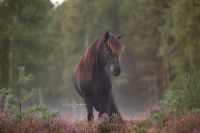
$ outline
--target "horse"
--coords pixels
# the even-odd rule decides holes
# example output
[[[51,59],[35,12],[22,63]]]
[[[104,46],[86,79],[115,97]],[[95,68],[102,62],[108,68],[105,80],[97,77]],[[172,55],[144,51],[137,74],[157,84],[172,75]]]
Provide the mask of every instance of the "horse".
[[[122,46],[123,46],[120,40],[121,36],[117,36],[107,31],[107,32],[102,35],[93,42],[88,47],[77,63],[72,77],[73,77],[74,85],[79,95],[83,98],[86,105],[87,111],[87,120],[89,121],[93,119],[94,119],[93,112],[93,106],[99,113],[98,117],[101,117],[104,113],[109,115],[111,119],[112,114],[116,114],[120,116],[121,119],[121,116],[116,106],[112,93],[112,74],[113,76],[117,76],[119,75],[121,70],[119,62],[119,56],[122,51]]]

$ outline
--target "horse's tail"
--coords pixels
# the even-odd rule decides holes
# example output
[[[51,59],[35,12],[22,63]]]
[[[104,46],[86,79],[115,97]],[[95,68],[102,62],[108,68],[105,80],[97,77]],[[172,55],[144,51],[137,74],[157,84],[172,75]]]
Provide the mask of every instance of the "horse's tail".
[[[83,97],[83,95],[79,84],[78,83],[76,76],[76,73],[75,70],[72,76],[72,79],[75,87],[79,95]]]

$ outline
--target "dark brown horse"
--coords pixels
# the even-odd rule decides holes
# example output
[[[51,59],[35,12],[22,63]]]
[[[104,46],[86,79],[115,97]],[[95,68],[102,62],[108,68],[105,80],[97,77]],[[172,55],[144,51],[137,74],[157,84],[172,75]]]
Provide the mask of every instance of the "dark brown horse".
[[[74,83],[75,87],[80,95],[82,96],[85,102],[87,109],[88,114],[86,119],[90,120],[94,118],[93,113],[93,106],[99,113],[99,118],[102,114],[106,113],[110,116],[114,113],[120,115],[118,111],[113,98],[111,89],[112,89],[111,75],[117,76],[120,74],[119,55],[121,53],[122,49],[122,44],[120,40],[121,36],[117,36],[111,33],[107,32],[105,34],[100,37],[89,46],[84,53],[76,65],[76,67],[73,76]]]

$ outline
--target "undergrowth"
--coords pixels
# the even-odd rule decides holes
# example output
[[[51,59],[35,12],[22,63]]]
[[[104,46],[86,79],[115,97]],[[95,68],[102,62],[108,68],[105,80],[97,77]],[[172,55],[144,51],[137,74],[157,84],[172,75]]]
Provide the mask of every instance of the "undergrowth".
[[[113,118],[111,122],[106,115],[101,118],[89,122],[85,120],[73,120],[63,119],[59,117],[47,119],[41,118],[34,116],[27,116],[22,118],[21,122],[15,123],[4,114],[0,114],[0,132],[3,133],[190,133],[188,132],[194,133],[198,133],[200,130],[200,115],[195,111],[189,112],[183,116],[179,117],[175,117],[171,115],[164,111],[157,110],[157,108],[152,108],[154,109],[150,109],[148,115],[142,116],[141,114],[140,118],[129,120],[124,120],[122,123],[116,115]]]
[[[154,106],[149,108],[147,112],[143,115],[139,115],[133,119],[127,120],[121,120],[121,118],[114,114],[111,119],[107,115],[103,115],[103,117],[97,119],[89,122],[85,120],[71,120],[65,119],[59,116],[59,112],[50,112],[46,105],[36,105],[32,106],[25,110],[22,109],[22,105],[30,101],[34,96],[34,92],[28,89],[26,85],[31,79],[31,75],[26,75],[24,68],[20,68],[20,73],[19,78],[17,82],[18,86],[16,90],[12,89],[0,89],[0,95],[1,99],[5,102],[5,109],[3,113],[0,113],[0,133],[200,133],[200,83],[197,81],[200,81],[200,75],[196,74],[184,74],[176,78],[169,87],[166,92],[164,97],[161,101],[159,106]],[[40,112],[41,115],[34,115],[35,112]]]

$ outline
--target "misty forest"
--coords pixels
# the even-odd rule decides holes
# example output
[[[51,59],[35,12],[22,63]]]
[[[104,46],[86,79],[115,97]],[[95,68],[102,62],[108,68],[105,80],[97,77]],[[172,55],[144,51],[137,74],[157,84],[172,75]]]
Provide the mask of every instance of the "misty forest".
[[[0,133],[7,133],[85,133],[185,133],[196,133],[200,132],[200,0],[82,0],[66,0],[62,1],[38,0],[0,0]],[[102,111],[101,117],[98,117],[98,110],[93,109],[94,115],[94,120],[87,121],[88,107],[85,99],[79,94],[75,88],[81,85],[74,85],[73,76],[78,61],[87,57],[84,53],[90,53],[86,49],[91,47],[95,40],[103,36],[109,41],[109,35],[122,44],[122,49],[118,59],[121,69],[121,73],[117,76],[111,76],[112,84],[112,95],[120,115],[113,113],[110,117],[107,112]],[[79,67],[83,74],[88,72],[83,70],[85,66],[83,63]],[[97,53],[92,51],[94,55],[93,58]],[[94,61],[88,60],[89,64]],[[88,77],[81,77],[86,80]]]

